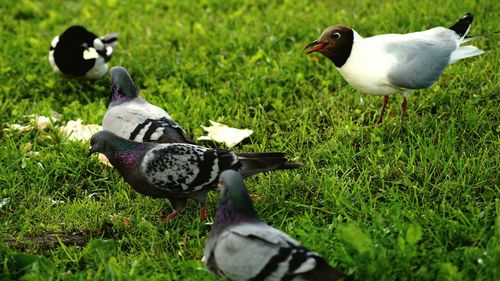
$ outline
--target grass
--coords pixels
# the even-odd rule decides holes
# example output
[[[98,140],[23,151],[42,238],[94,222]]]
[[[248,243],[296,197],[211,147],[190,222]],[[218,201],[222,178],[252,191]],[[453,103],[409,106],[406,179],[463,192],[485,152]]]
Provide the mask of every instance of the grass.
[[[373,126],[382,98],[363,95],[349,86],[324,57],[303,55],[302,46],[319,36],[324,27],[340,22],[354,27],[362,35],[416,31],[439,25],[449,26],[469,10],[476,16],[471,34],[489,33],[499,29],[499,1],[396,1],[178,1],[104,1],[72,2],[19,0],[0,3],[2,45],[0,49],[0,124],[27,123],[25,115],[61,113],[63,122],[79,118],[85,123],[102,123],[110,78],[93,81],[68,80],[52,72],[47,60],[49,41],[71,24],[79,23],[100,34],[119,31],[120,41],[110,65],[123,65],[130,71],[145,99],[166,109],[193,137],[204,135],[200,125],[208,125],[208,119],[255,131],[249,142],[235,149],[241,151],[284,151],[305,165],[300,170],[266,174],[246,180],[251,193],[261,196],[255,204],[261,217],[323,255],[329,262],[360,280],[500,280],[500,200],[499,173],[500,160],[499,65],[500,57],[498,37],[473,42],[487,53],[449,66],[434,86],[410,94],[406,121],[399,120],[400,95],[391,98],[383,125]],[[88,145],[66,141],[53,129],[25,133],[0,131],[0,199],[7,203],[0,207],[1,236],[0,247],[0,279],[48,280],[217,280],[202,265],[203,246],[210,228],[197,218],[199,209],[193,202],[185,215],[165,224],[156,220],[165,203],[135,193],[113,169],[102,166],[96,158],[84,158]],[[219,195],[210,194],[209,221],[214,217]]]

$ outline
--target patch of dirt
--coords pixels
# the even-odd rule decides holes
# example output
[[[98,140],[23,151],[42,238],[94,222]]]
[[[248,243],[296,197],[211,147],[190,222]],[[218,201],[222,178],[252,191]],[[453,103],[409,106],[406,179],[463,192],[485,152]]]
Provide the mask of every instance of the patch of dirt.
[[[63,233],[53,233],[45,234],[41,236],[25,236],[17,242],[15,237],[8,237],[4,239],[4,242],[8,247],[13,248],[20,250],[24,252],[30,252],[36,249],[44,251],[52,249],[58,247],[61,243],[67,246],[85,246],[92,235],[90,232],[85,232],[81,232]]]
[[[18,242],[16,237],[8,236],[4,238],[4,243],[10,248],[19,250],[28,253],[36,251],[47,251],[58,247],[62,244],[66,246],[74,246],[83,247],[87,245],[88,241],[94,238],[98,239],[103,238],[120,239],[124,234],[113,229],[113,224],[109,222],[104,222],[99,230],[90,231],[92,230],[70,232],[50,233],[44,234],[37,236],[29,236],[29,235],[22,237]]]

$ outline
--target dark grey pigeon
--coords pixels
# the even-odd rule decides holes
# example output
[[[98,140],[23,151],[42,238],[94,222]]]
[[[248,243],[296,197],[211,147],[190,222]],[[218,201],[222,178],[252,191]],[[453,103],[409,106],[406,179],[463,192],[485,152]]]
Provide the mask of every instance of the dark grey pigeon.
[[[120,66],[114,66],[110,71],[112,91],[108,108],[103,120],[103,129],[110,131],[124,138],[131,140],[143,142],[176,143],[193,143],[187,136],[185,132],[179,124],[174,121],[166,111],[156,106],[151,104],[141,97],[138,90],[131,77],[125,68]]]
[[[93,33],[82,26],[78,25],[74,25],[65,30],[60,36],[54,37],[51,43],[49,54],[49,61],[54,71],[65,75],[95,79],[99,78],[105,75],[108,69],[107,62],[111,59],[112,53],[118,39],[117,33],[109,34],[99,38]]]
[[[348,280],[348,276],[333,268],[317,253],[306,248],[283,232],[268,225],[259,219],[250,199],[242,177],[237,171],[227,170],[220,174],[219,187],[221,194],[221,198],[215,221],[205,246],[204,255],[205,266],[219,276],[225,277],[229,280],[297,280],[307,281]]]
[[[215,188],[219,174],[224,170],[233,169],[240,171],[245,177],[268,171],[299,168],[300,164],[288,162],[284,153],[235,153],[228,150],[206,148],[192,144],[139,142],[131,141],[121,137],[109,131],[101,131],[92,136],[90,143],[89,155],[95,152],[103,153],[129,184],[139,193],[156,198],[168,198],[174,211],[163,220],[168,221],[184,210],[186,206],[187,199],[191,198],[199,201],[202,206],[201,217],[205,220],[205,209],[207,198],[207,192]]]
[[[426,88],[432,85],[439,77],[447,65],[462,59],[479,55],[485,52],[473,46],[461,46],[461,44],[483,36],[466,37],[473,20],[472,14],[467,13],[450,28],[437,27],[423,31],[404,34],[386,34],[363,38],[353,29],[343,25],[336,25],[325,29],[320,37],[316,40],[307,44],[305,48],[312,48],[306,53],[318,52],[330,59],[347,82],[357,90],[370,95],[385,96],[377,123],[382,122],[384,111],[390,96],[399,92],[403,92],[403,102],[401,106],[402,118],[406,112],[407,102],[406,97],[411,90]]]

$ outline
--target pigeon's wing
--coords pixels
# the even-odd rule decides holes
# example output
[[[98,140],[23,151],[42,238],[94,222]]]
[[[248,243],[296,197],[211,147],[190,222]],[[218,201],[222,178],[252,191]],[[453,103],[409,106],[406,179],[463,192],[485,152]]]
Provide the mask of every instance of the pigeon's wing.
[[[155,186],[160,189],[165,189],[171,192],[186,193],[195,192],[207,188],[214,188],[216,179],[223,170],[228,169],[237,163],[237,156],[231,152],[211,149],[189,144],[164,144],[160,145],[146,153],[141,164],[141,170],[150,184]]]
[[[388,78],[389,82],[403,89],[418,89],[428,87],[434,83],[439,77],[444,69],[450,62],[451,53],[458,47],[458,41],[459,37],[451,30],[444,28],[439,27],[424,31],[400,35],[391,34],[372,37],[381,42],[384,46],[386,51],[393,59],[389,69]]]
[[[223,275],[230,279],[239,280],[245,280],[251,278],[255,280],[281,280],[286,276],[290,279],[297,275],[313,270],[317,264],[317,259],[321,259],[318,254],[302,246],[296,241],[284,233],[263,223],[248,223],[225,229],[214,242],[211,253],[208,253],[206,261],[207,266],[216,267],[215,273]]]
[[[187,143],[192,143],[182,128],[170,117],[166,111],[141,99],[131,101],[116,105],[110,105],[103,120],[103,129],[111,131],[120,136],[131,140],[143,142]]]
[[[150,138],[149,139],[145,136],[146,141],[155,141],[165,143],[185,143],[194,144],[194,142],[188,137],[186,133],[180,125],[172,119],[164,117],[156,120],[151,120],[152,123],[150,127],[157,127],[160,131],[163,127],[163,133],[160,138],[155,140]]]

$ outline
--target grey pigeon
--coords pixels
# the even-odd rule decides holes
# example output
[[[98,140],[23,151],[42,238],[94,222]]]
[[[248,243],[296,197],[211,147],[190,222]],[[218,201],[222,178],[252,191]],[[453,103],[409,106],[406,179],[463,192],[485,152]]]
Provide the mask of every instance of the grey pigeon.
[[[226,169],[235,169],[240,171],[245,177],[269,171],[298,168],[300,164],[289,162],[283,153],[235,153],[228,150],[206,148],[192,144],[170,143],[135,142],[120,137],[109,131],[101,131],[92,136],[90,143],[89,155],[95,152],[103,153],[129,184],[139,193],[156,198],[167,198],[174,210],[164,221],[168,221],[184,210],[186,206],[187,199],[191,198],[197,200],[202,205],[201,216],[205,220],[205,209],[207,198],[207,192],[215,188],[219,174]]]
[[[356,89],[366,94],[384,96],[384,100],[377,123],[382,122],[385,108],[388,102],[389,96],[399,92],[403,92],[403,99],[401,114],[402,118],[406,112],[407,96],[411,90],[426,88],[432,85],[439,77],[446,66],[459,60],[470,57],[479,55],[485,52],[473,46],[460,46],[461,44],[483,36],[466,37],[474,17],[469,12],[450,28],[438,27],[419,32],[404,34],[386,34],[363,38],[353,29],[342,25],[336,25],[325,29],[318,39],[308,44],[305,48],[312,48],[306,53],[318,52],[330,59],[347,82]]]
[[[131,140],[143,142],[178,143],[193,143],[187,136],[185,132],[179,124],[174,121],[166,111],[156,106],[151,104],[141,97],[138,90],[131,77],[125,68],[120,66],[116,66],[110,69],[111,83],[111,99],[108,106],[108,109],[104,117],[102,125],[104,130],[108,130],[124,138]]]
[[[111,59],[112,53],[118,39],[117,33],[109,34],[99,38],[93,33],[89,31],[84,27],[79,25],[75,25],[69,27],[60,35],[53,38],[49,52],[49,61],[54,71],[65,75],[95,79],[99,78],[105,75],[108,69],[107,62]]]
[[[309,280],[325,281],[330,280],[347,280],[348,276],[329,266],[325,260],[317,253],[306,248],[283,232],[268,225],[259,219],[250,199],[242,177],[237,171],[227,170],[220,175],[219,186],[221,197],[215,220],[205,246],[204,255],[205,266],[211,271],[220,276],[225,277],[230,280],[300,280],[304,281]]]

